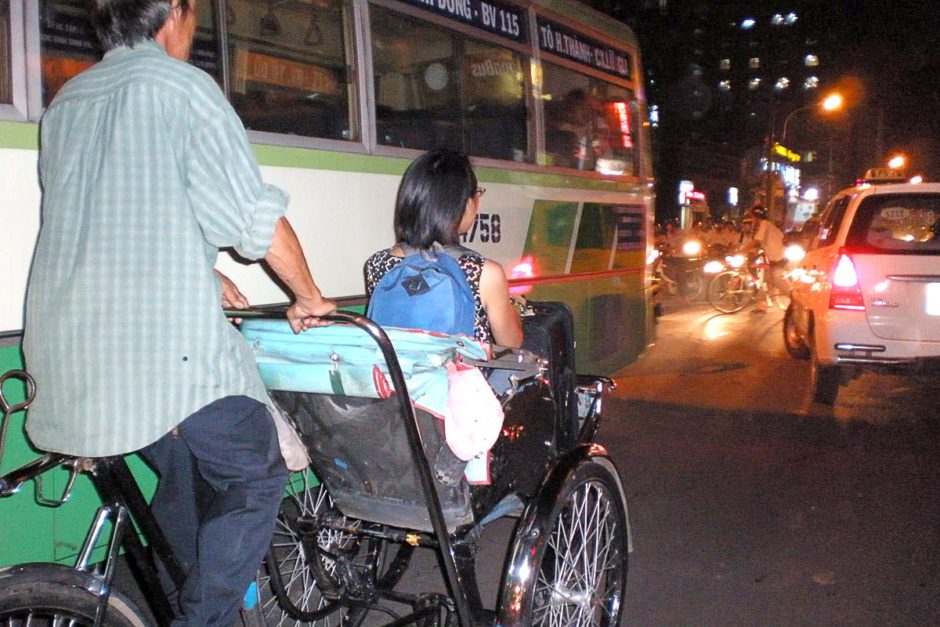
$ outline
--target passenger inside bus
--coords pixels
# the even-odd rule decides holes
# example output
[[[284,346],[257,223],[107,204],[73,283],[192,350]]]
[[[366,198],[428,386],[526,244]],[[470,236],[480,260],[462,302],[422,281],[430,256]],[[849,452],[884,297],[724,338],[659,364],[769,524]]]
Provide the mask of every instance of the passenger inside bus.
[[[595,157],[594,134],[592,127],[595,123],[596,115],[589,95],[582,89],[572,89],[560,101],[548,103],[546,107],[546,151],[550,157],[552,165],[583,170],[594,168]]]
[[[442,247],[457,251],[457,260],[472,293],[476,306],[472,333],[476,339],[509,347],[521,347],[523,335],[519,313],[511,301],[506,276],[501,266],[476,252],[459,246],[459,236],[468,231],[475,219],[485,190],[479,187],[469,159],[461,153],[445,149],[427,152],[410,164],[404,175],[397,195],[394,223],[397,245],[374,253],[365,264],[366,292],[372,298],[383,298],[383,292],[376,292],[375,287],[384,276],[403,262],[407,250],[428,251]]]

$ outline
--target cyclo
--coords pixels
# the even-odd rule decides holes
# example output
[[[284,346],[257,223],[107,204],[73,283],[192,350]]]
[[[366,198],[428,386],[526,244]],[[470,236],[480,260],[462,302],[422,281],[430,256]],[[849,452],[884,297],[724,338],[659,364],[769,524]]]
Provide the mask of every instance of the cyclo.
[[[523,318],[526,340],[523,350],[494,347],[489,356],[466,338],[383,328],[363,316],[341,311],[326,318],[335,324],[293,336],[284,320],[273,319],[270,312],[249,312],[241,329],[254,349],[271,396],[300,434],[314,470],[294,474],[282,503],[276,530],[256,583],[249,588],[242,617],[247,625],[359,625],[377,615],[391,616],[390,625],[619,625],[632,541],[624,492],[616,467],[604,448],[592,441],[600,424],[603,393],[614,385],[602,377],[575,374],[571,311],[557,303],[531,303]],[[167,625],[175,615],[159,583],[155,555],[178,586],[185,577],[122,457],[83,459],[50,453],[0,477],[0,496],[9,496],[30,479],[62,464],[89,475],[103,501],[75,567],[46,563],[17,565],[0,572],[0,623],[14,625]],[[473,486],[447,447],[441,421],[422,407],[434,381],[446,376],[446,362],[457,359],[481,368],[493,384],[505,416],[500,435],[488,454],[487,483]],[[476,554],[484,527],[503,517],[515,518],[496,608],[484,608],[476,575]],[[400,589],[417,546],[436,551],[447,592],[405,592]],[[123,550],[150,612],[146,613],[116,588],[115,565]],[[6,417],[27,406],[34,390],[28,375],[19,371],[2,376],[27,378],[27,399],[13,406],[0,394]],[[105,520],[113,524],[103,563],[89,564],[92,549],[102,541]],[[359,371],[382,385],[364,387]]]

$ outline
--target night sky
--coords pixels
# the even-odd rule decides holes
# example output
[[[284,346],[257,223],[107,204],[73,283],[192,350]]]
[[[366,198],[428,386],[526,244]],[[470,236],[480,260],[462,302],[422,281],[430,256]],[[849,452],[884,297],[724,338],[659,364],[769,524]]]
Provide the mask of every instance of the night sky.
[[[879,114],[884,123],[884,147],[887,152],[904,152],[911,157],[911,174],[924,172],[930,180],[940,181],[940,3],[935,0],[833,0],[806,3],[807,19],[821,19],[830,31],[834,45],[830,65],[854,91],[854,131],[857,141],[863,142],[872,134]]]

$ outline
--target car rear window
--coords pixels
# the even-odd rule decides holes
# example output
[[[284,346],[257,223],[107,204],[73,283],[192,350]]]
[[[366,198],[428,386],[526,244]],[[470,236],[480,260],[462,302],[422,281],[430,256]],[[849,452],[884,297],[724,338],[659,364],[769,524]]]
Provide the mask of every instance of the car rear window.
[[[856,212],[846,243],[853,248],[875,253],[940,255],[940,194],[917,193],[913,194],[887,194],[870,196],[862,200]]]

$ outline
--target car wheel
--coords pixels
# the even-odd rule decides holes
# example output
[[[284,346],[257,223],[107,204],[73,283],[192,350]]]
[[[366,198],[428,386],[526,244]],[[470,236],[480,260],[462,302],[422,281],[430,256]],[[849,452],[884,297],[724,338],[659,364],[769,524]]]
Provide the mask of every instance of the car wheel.
[[[810,349],[806,342],[800,335],[794,319],[795,313],[792,303],[786,310],[783,323],[783,338],[786,349],[790,356],[799,359],[808,359],[810,356]]]
[[[815,345],[814,331],[810,331],[811,344],[811,386],[813,402],[825,405],[834,405],[841,385],[841,371],[840,366],[820,364]]]

